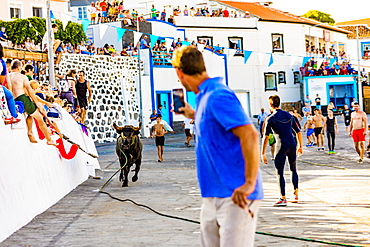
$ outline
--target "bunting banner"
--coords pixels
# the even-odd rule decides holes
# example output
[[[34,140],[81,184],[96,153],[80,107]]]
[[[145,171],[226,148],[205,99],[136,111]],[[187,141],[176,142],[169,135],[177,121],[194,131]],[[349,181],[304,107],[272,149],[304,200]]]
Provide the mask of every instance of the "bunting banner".
[[[83,19],[82,22],[83,31],[86,33],[88,27],[90,23],[90,21],[86,19]]]
[[[228,62],[233,58],[237,51],[236,49],[226,49],[228,57]]]
[[[259,60],[259,64],[262,65],[263,64],[265,55],[268,55],[265,53],[258,53]]]
[[[173,38],[165,38],[166,43],[166,47],[170,48],[169,47],[173,44],[172,43]]]
[[[252,51],[244,51],[244,64],[246,64],[246,63],[250,57],[252,53]]]
[[[139,42],[142,35],[142,33],[138,32],[134,32],[134,45],[135,47],[138,42]]]
[[[187,41],[183,41],[181,42],[183,46],[190,46],[191,42]]]
[[[297,57],[295,56],[291,56],[290,59],[290,67],[291,67],[296,63],[297,59]]]
[[[304,67],[307,62],[312,58],[310,57],[304,57],[303,59],[302,66],[300,67]]]
[[[55,19],[55,17],[51,9],[50,12],[50,17],[51,19]]]
[[[270,60],[268,66],[269,68],[274,62],[273,55],[271,52],[270,56]]]
[[[154,35],[150,35],[151,48],[153,48],[157,42],[157,41],[159,37],[159,36]]]
[[[198,42],[198,47],[199,51],[203,51],[205,47],[205,44],[199,44]]]
[[[329,67],[331,68],[336,61],[336,59],[335,58],[331,58],[330,60],[330,64]]]
[[[71,16],[67,15],[62,13],[61,16],[61,20],[63,27],[64,30],[68,24],[69,21],[71,21]]]
[[[126,31],[126,29],[120,28],[116,28],[117,34],[117,40],[119,43],[122,39],[122,38]]]
[[[105,24],[101,24],[103,25],[100,25],[100,31],[99,29],[100,33],[99,31],[100,35],[100,39],[104,39],[103,38],[109,26]]]

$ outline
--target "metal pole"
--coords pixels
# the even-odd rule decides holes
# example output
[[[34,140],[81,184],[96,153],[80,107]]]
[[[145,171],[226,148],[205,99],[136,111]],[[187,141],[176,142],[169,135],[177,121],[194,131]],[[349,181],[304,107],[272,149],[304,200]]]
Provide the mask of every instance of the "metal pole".
[[[140,40],[139,38],[138,45],[138,67],[139,85],[139,96],[140,100],[139,103],[140,117],[140,121],[143,121],[143,117],[142,110],[143,112],[142,105],[142,85],[141,74],[141,70],[140,57],[141,59],[140,52]],[[140,29],[139,27],[140,23],[139,20],[139,16],[137,16],[137,31],[138,33]]]
[[[46,20],[47,34],[48,54],[49,82],[54,88],[55,86],[55,82],[54,63],[54,49],[51,37],[52,35],[53,30],[52,29],[50,11],[50,0],[47,0],[46,3],[47,16]]]
[[[361,112],[363,109],[363,97],[362,86],[362,82],[360,74],[361,74],[360,61],[360,50],[358,30],[358,26],[356,26],[356,33],[357,49],[358,67],[357,79],[358,85],[358,100]]]

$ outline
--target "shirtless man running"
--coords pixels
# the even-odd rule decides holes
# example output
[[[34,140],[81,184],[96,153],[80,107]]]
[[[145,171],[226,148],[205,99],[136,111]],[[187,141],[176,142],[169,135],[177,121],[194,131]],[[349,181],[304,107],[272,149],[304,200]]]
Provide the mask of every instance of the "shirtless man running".
[[[314,115],[315,114],[312,118],[315,128],[314,127],[314,132],[317,139],[318,151],[323,150],[324,150],[324,141],[323,128],[325,121],[325,119],[321,113],[319,109],[316,108],[314,111]]]
[[[32,126],[33,118],[36,119],[42,132],[45,135],[48,145],[56,145],[56,143],[51,139],[49,131],[37,106],[34,102],[38,102],[37,95],[36,97],[34,90],[30,86],[28,78],[20,73],[22,69],[22,63],[18,60],[14,60],[11,65],[12,73],[10,73],[10,78],[12,85],[12,91],[15,101],[19,101],[23,102],[25,110],[28,115],[26,120],[28,131],[28,137],[31,143],[38,143],[32,133]],[[44,101],[42,103],[50,107],[52,105],[48,102]]]
[[[164,145],[165,139],[164,134],[168,133],[167,132],[164,126],[165,125],[161,123],[162,117],[160,116],[159,115],[156,119],[156,123],[153,127],[152,137],[154,138],[155,136],[155,141],[158,151],[158,162],[162,162],[163,161]]]
[[[357,153],[358,153],[360,158],[359,157],[358,163],[363,163],[364,156],[365,150],[365,142],[366,132],[367,122],[367,118],[366,114],[362,111],[360,109],[358,101],[353,103],[354,112],[351,113],[350,131],[350,135],[352,136],[354,143],[355,148]]]

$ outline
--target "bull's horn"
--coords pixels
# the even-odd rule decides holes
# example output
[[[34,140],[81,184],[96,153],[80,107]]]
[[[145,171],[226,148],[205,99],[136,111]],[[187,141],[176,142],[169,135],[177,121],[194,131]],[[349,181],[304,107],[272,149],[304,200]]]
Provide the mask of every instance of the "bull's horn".
[[[135,131],[137,131],[141,130],[142,126],[142,124],[143,123],[139,122],[139,126],[137,127],[133,127],[134,132]]]
[[[117,125],[114,121],[113,123],[113,128],[117,130],[121,130],[124,128],[122,127],[117,126]]]

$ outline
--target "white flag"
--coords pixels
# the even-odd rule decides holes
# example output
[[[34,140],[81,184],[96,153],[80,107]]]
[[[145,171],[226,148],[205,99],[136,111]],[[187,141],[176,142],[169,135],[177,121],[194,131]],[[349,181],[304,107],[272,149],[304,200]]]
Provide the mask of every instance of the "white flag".
[[[262,65],[263,64],[266,53],[258,53],[259,60],[259,64]]]
[[[67,15],[62,13],[61,16],[61,20],[63,27],[63,29],[65,29],[69,21],[71,21],[71,16]]]
[[[134,32],[134,45],[135,47],[137,43],[138,45],[138,41],[139,42],[142,35],[142,33],[138,32]]]
[[[100,27],[100,39],[103,39],[104,35],[105,35],[106,31],[107,30],[109,26],[105,24],[101,24]]]

